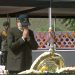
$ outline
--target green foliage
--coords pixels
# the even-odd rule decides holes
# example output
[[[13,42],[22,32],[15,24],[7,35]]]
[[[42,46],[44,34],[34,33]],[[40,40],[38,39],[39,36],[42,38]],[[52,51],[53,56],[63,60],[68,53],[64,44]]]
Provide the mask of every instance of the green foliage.
[[[56,18],[56,22],[55,29],[57,31],[75,31],[75,18]]]
[[[66,29],[67,27],[68,31],[75,31],[75,18],[64,18],[61,23],[65,26]]]

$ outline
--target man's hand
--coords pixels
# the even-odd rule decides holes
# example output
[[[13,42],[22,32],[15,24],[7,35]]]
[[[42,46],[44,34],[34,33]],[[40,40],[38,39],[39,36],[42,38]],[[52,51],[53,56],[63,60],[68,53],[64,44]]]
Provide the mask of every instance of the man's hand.
[[[23,34],[23,36],[22,36],[24,39],[29,38],[29,30],[28,29],[24,29]]]

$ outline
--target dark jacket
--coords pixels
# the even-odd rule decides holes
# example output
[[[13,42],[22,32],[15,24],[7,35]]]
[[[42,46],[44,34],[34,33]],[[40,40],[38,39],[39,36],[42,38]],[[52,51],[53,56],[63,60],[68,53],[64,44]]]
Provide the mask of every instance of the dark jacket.
[[[13,28],[11,29],[10,29],[8,34],[7,41],[9,49],[8,48],[7,62],[7,69],[10,71],[22,71],[30,68],[30,67],[32,63],[32,49],[37,49],[38,45],[34,38],[33,32],[30,30],[29,31],[30,40],[28,41],[25,40],[25,42],[22,38],[22,32],[17,28]]]

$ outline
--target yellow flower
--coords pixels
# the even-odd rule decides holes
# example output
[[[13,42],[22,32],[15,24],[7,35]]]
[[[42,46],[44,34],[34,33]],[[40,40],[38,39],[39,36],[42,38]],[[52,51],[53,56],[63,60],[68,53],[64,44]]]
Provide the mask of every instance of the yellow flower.
[[[4,30],[2,33],[3,36],[7,36],[7,34]]]
[[[43,67],[39,69],[39,71],[44,72],[44,71],[48,71],[48,66],[43,66]]]

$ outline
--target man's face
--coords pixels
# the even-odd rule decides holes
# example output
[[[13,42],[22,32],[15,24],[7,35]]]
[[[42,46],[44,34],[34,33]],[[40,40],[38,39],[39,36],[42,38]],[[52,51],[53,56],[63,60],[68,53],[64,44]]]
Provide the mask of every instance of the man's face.
[[[22,26],[20,22],[17,23],[18,29],[19,29],[23,31],[24,29],[28,29],[28,26]]]

